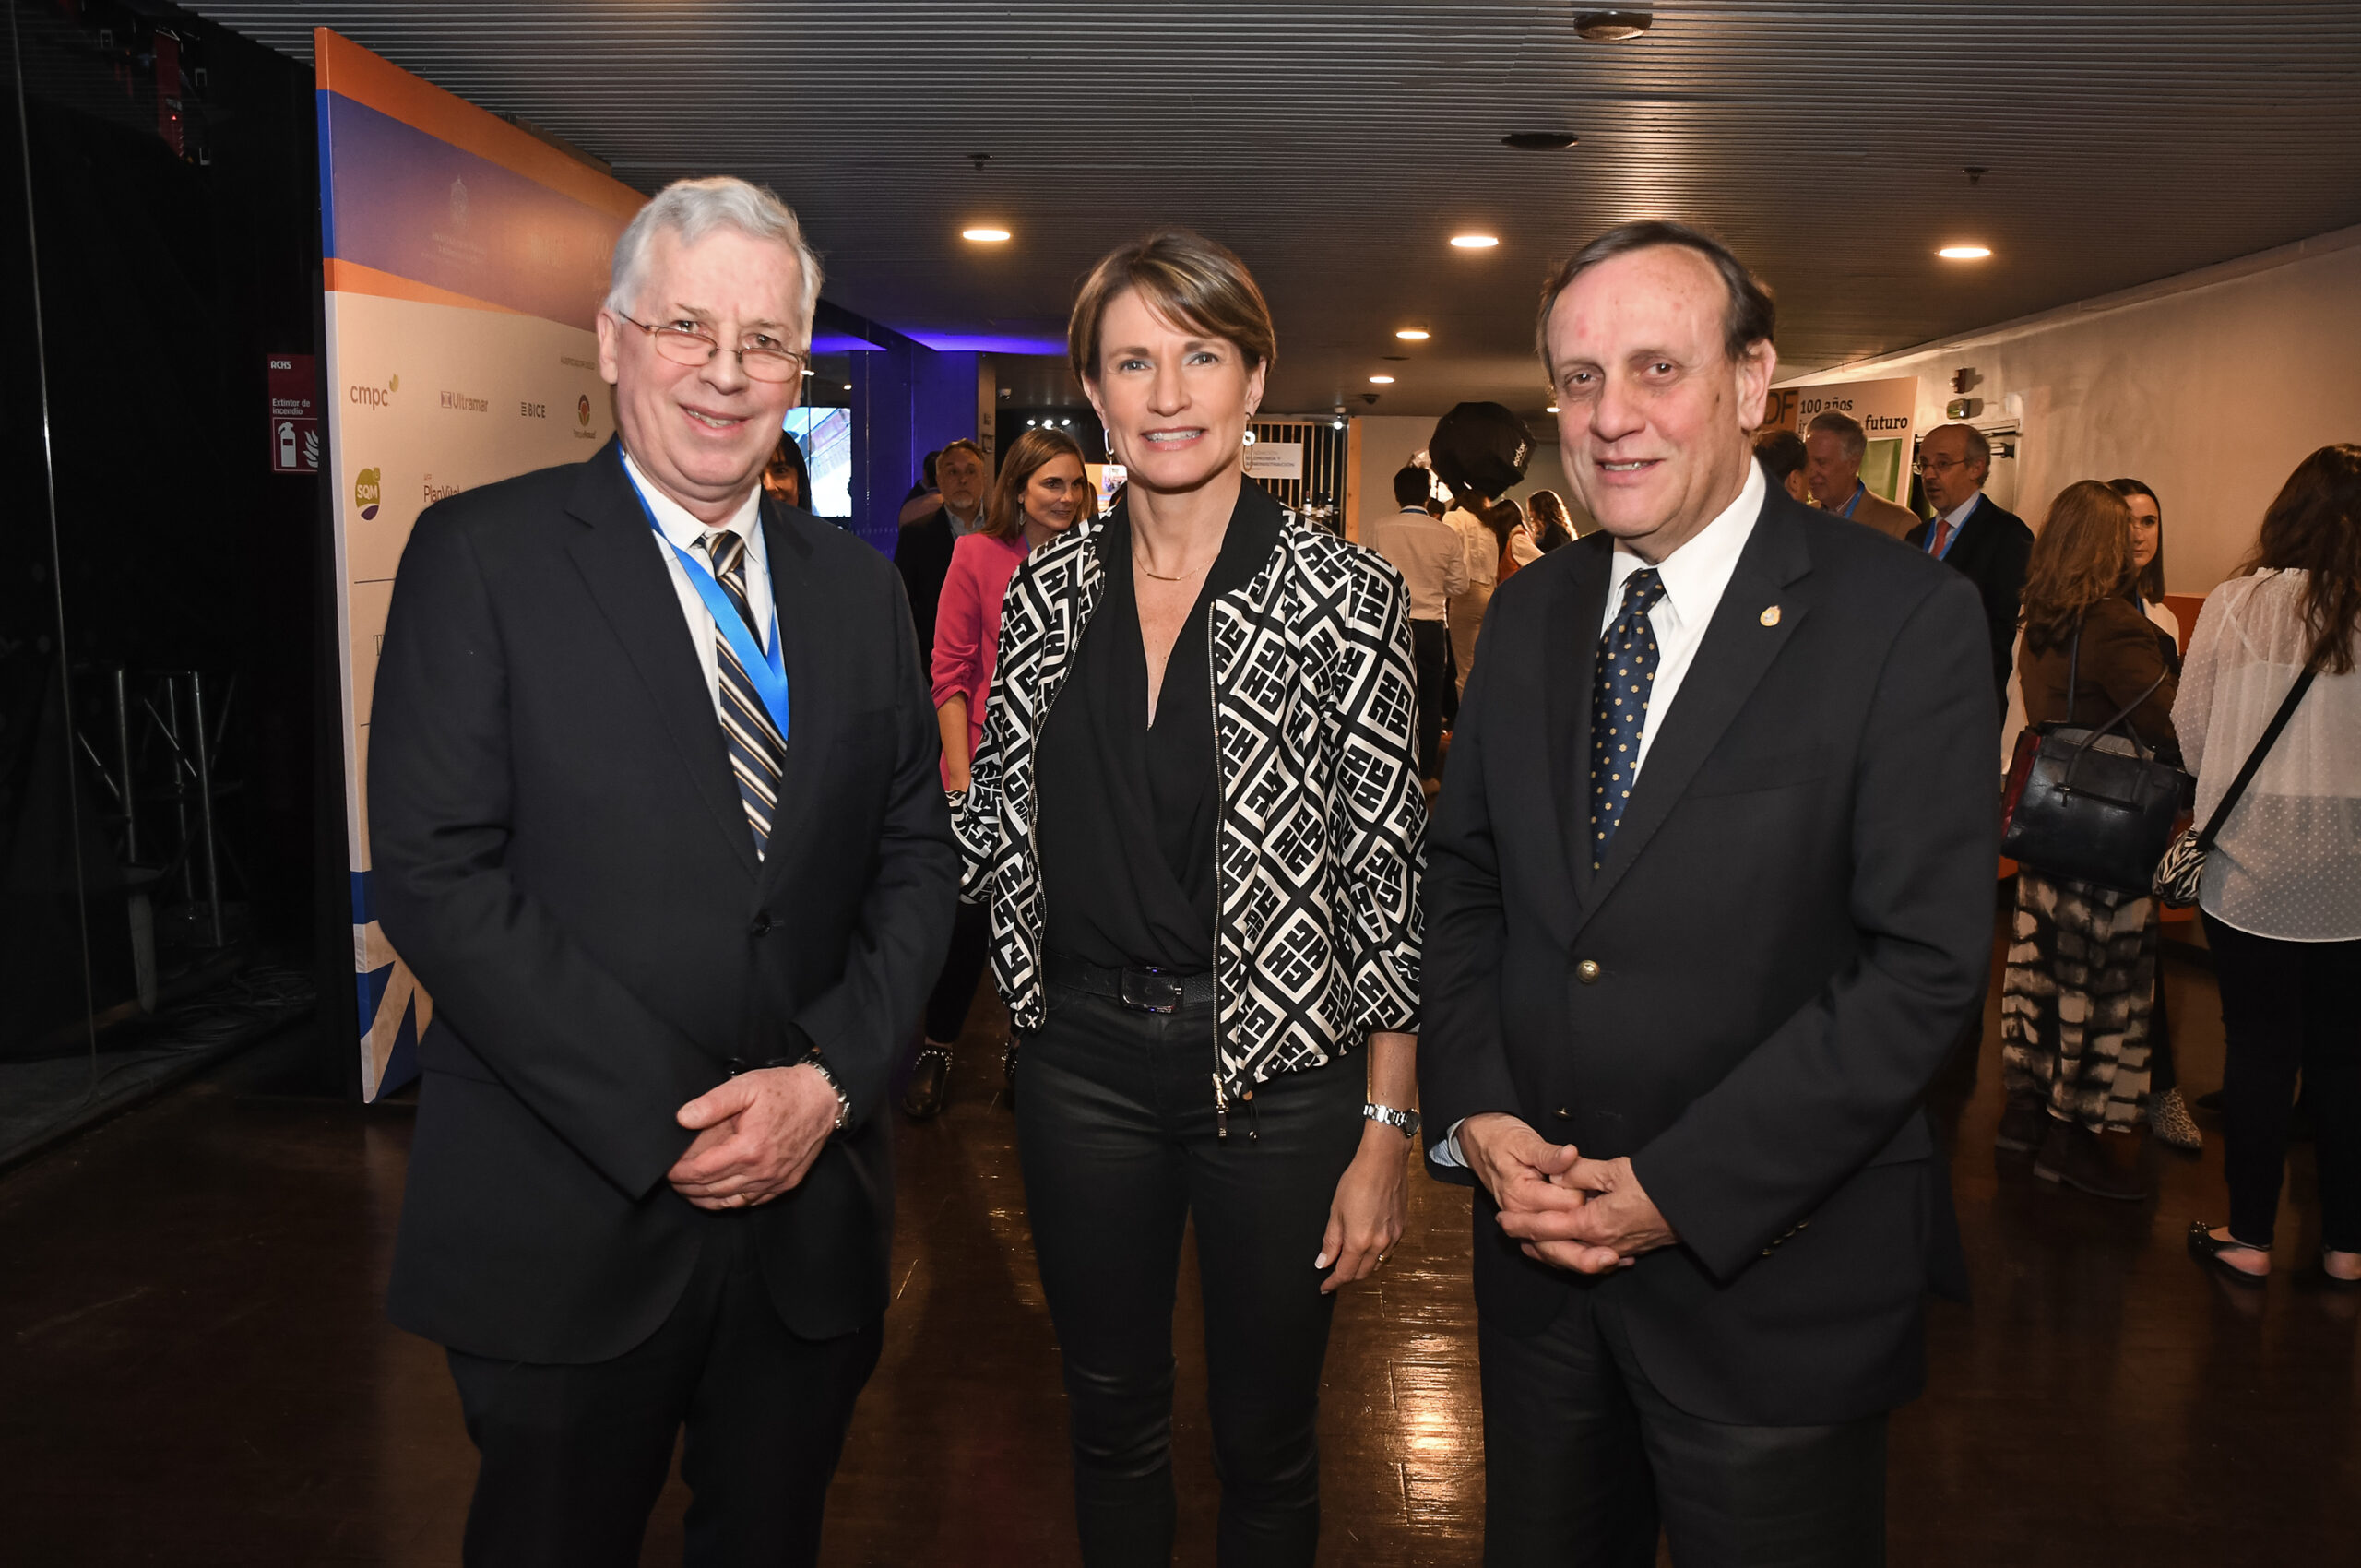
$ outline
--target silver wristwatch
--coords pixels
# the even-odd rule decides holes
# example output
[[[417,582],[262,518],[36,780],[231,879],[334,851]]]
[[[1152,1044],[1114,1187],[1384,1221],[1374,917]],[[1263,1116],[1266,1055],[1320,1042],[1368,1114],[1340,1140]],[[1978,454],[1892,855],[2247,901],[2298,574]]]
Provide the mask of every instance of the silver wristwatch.
[[[1406,1139],[1415,1141],[1422,1125],[1420,1113],[1415,1110],[1405,1111],[1370,1102],[1365,1103],[1362,1114],[1366,1119],[1397,1129]]]
[[[833,1125],[833,1133],[839,1134],[846,1132],[849,1126],[852,1115],[852,1104],[845,1089],[815,1047],[800,1063],[810,1066],[817,1072],[836,1097],[837,1108]]]

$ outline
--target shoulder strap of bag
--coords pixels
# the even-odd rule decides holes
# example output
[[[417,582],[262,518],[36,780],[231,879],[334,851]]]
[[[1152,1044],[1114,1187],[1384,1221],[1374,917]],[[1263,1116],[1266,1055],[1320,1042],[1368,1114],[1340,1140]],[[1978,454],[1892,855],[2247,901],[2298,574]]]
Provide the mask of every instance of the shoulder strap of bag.
[[[2256,743],[2200,835],[2197,847],[2201,852],[2211,849],[2218,830],[2222,827],[2294,713],[2317,673],[2317,661],[2310,661],[2297,677],[2268,727]]]
[[[2082,618],[2079,618],[2070,648],[2070,667],[2068,685],[2069,709],[2063,722],[2069,726],[2072,725],[2078,694],[2079,646],[2083,619],[2088,614],[2085,609]]]

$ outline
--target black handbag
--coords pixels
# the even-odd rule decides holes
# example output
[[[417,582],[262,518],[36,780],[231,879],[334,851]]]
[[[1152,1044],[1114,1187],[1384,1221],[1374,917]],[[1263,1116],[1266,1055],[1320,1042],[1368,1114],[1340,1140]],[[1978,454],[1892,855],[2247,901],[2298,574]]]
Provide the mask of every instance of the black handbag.
[[[2142,743],[2128,719],[2162,683],[2164,675],[2095,730],[2074,725],[2081,628],[2078,624],[2070,655],[2068,717],[2036,727],[2029,757],[2022,738],[2004,808],[2002,854],[2041,873],[2131,894],[2147,895],[2181,812],[2193,794],[2194,779]]]

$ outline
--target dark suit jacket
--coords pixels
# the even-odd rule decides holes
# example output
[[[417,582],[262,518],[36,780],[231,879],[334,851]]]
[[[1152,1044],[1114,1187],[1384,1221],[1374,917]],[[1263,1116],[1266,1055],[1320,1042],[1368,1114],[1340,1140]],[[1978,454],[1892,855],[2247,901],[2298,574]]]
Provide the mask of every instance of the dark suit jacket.
[[[1984,605],[1995,685],[2003,702],[2012,660],[2033,533],[2021,518],[1981,494],[1943,560],[1975,584]],[[1932,522],[1928,519],[1908,532],[1905,541],[1924,553]]]
[[[398,569],[376,679],[369,770],[374,897],[384,929],[435,1000],[387,1309],[397,1325],[477,1355],[543,1362],[590,1362],[621,1354],[664,1321],[715,1223],[753,1225],[772,1300],[791,1329],[814,1338],[852,1331],[884,1311],[892,1209],[885,1080],[947,947],[959,866],[936,771],[939,736],[896,574],[868,545],[799,511],[765,506],[763,525],[791,701],[784,776],[767,856],[757,861],[690,630],[613,443],[586,464],[545,469],[437,503],[420,517]],[[663,1179],[690,1141],[675,1111],[726,1078],[725,1063],[796,1054],[815,1042],[854,1101],[854,1127],[831,1142],[799,1189],[743,1216],[694,1210]]]
[[[1803,506],[1774,489],[1658,732],[1602,869],[1594,873],[1585,842],[1592,664],[1605,609],[1613,539],[1594,533],[1525,568],[1494,598],[1467,687],[1429,848],[1419,1079],[1430,1146],[1465,1116],[1503,1111],[1593,1158],[1625,1157],[1682,1241],[1596,1282],[1531,1261],[1500,1231],[1488,1194],[1476,1196],[1476,1294],[1487,1324],[1528,1336],[1599,1293],[1618,1299],[1646,1375],[1679,1408],[1716,1422],[1809,1425],[1850,1420],[1914,1397],[1924,1376],[1920,1301],[1931,1282],[1961,1286],[1948,1194],[1918,1100],[1987,986],[1998,830],[1989,739],[1998,721],[1968,587],[1873,531]]]
[[[941,595],[950,564],[956,538],[944,507],[939,504],[928,513],[899,528],[893,563],[902,576],[922,656],[931,671],[934,634]]]

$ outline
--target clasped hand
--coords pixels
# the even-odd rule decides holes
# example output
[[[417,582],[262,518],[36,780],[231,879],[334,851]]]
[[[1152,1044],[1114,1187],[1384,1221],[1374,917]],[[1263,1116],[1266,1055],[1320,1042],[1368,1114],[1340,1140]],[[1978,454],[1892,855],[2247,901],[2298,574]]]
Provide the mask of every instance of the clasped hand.
[[[730,1079],[679,1109],[677,1122],[698,1134],[666,1177],[675,1190],[697,1207],[716,1211],[756,1206],[799,1185],[827,1142],[839,1107],[836,1093],[819,1071],[807,1065],[755,1070]]]
[[[1552,1145],[1523,1121],[1501,1112],[1470,1117],[1459,1127],[1458,1141],[1464,1158],[1500,1209],[1498,1223],[1534,1259],[1579,1273],[1602,1274],[1628,1265],[1643,1253],[1678,1241],[1678,1237],[1643,1189],[1628,1158],[1585,1160],[1572,1145]]]

